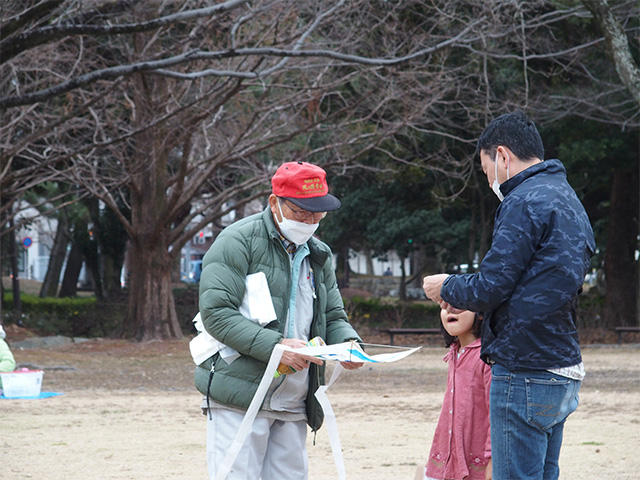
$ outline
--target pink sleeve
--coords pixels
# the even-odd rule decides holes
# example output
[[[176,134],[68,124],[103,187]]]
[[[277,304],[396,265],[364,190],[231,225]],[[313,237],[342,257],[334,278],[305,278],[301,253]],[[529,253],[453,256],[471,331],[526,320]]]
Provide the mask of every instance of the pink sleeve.
[[[492,377],[491,370],[491,366],[484,364],[483,376],[484,374],[485,397],[487,412],[490,412],[490,390]],[[490,420],[490,415],[487,422],[487,429],[485,447],[485,458],[491,458],[491,443]]]

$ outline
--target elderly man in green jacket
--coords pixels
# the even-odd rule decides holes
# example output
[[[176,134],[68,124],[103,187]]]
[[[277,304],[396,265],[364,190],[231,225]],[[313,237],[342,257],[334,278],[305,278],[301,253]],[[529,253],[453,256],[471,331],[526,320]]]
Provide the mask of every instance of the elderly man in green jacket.
[[[326,173],[322,168],[305,162],[289,162],[280,166],[273,177],[269,206],[261,213],[247,217],[227,227],[216,239],[204,258],[200,286],[199,306],[205,330],[217,340],[240,354],[234,358],[224,358],[219,352],[196,368],[195,381],[197,389],[208,398],[202,403],[208,419],[207,434],[207,462],[210,479],[214,479],[237,432],[265,371],[266,365],[276,345],[282,344],[296,349],[302,347],[312,338],[320,337],[328,344],[361,339],[347,320],[332,264],[332,252],[327,245],[312,236],[327,212],[340,208],[340,201],[328,192]],[[322,425],[323,413],[314,396],[316,390],[324,381],[324,365],[320,359],[287,350],[280,361],[294,372],[273,379],[250,433],[227,478],[241,480],[307,480],[306,424],[314,431]],[[257,272],[264,273],[277,319],[263,326],[241,313],[246,277]],[[358,368],[362,363],[342,363],[346,369]]]

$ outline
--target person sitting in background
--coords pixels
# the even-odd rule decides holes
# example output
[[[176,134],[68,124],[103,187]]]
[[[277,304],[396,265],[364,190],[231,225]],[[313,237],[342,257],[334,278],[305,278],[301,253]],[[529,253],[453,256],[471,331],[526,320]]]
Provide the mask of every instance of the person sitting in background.
[[[5,342],[6,333],[0,324],[0,372],[11,372],[15,370],[16,364],[14,357],[10,349],[9,345]],[[0,390],[2,387],[2,381],[0,376]]]

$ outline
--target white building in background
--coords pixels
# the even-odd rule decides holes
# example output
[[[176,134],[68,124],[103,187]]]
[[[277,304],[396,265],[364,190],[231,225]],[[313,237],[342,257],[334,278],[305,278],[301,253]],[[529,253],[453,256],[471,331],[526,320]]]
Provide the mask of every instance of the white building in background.
[[[201,261],[219,232],[214,230],[210,223],[201,230],[182,248],[181,253],[180,269],[181,273],[181,280],[190,283],[198,283],[201,270]],[[258,200],[254,200],[245,206],[245,214],[246,216],[261,212],[265,208],[263,203]],[[235,221],[237,215],[236,210],[231,210],[229,213],[220,218],[220,224],[223,228],[229,225]],[[235,204],[230,202],[222,204],[223,211]],[[196,225],[201,219],[197,217],[192,221]]]
[[[211,225],[207,225],[204,229],[199,232],[182,248],[180,265],[181,275],[181,280],[190,283],[197,283],[201,269],[201,261],[218,233],[212,229]],[[373,272],[368,271],[366,254],[351,250],[349,256],[349,266],[354,273],[382,276],[386,270],[390,269],[392,276],[401,276],[401,260],[395,251],[388,252],[385,260],[372,258]],[[245,216],[262,212],[265,207],[262,201],[255,200],[245,207]],[[222,218],[220,224],[224,227],[236,221],[236,211],[232,210]],[[404,259],[405,272],[407,276],[411,275],[411,259]],[[334,267],[337,258],[334,251]],[[224,204],[222,208],[226,209],[229,205]],[[197,224],[197,217],[193,222]]]
[[[53,245],[58,224],[57,219],[43,216],[41,216],[37,210],[32,208],[28,208],[20,213],[19,218],[15,219],[18,224],[24,220],[29,220],[29,224],[16,230],[16,236],[19,276],[22,278],[43,281],[47,271],[51,249]]]
[[[395,251],[387,252],[385,261],[378,258],[372,258],[373,272],[368,272],[367,261],[366,255],[360,252],[350,250],[349,259],[349,266],[354,273],[358,274],[382,276],[389,268],[392,276],[402,276],[401,268],[402,260]],[[411,277],[411,262],[409,258],[405,258],[404,263],[405,274]]]
[[[51,250],[53,246],[58,225],[58,219],[41,215],[36,209],[30,207],[20,212],[15,223],[27,222],[26,226],[16,229],[16,236],[19,278],[42,282],[45,278],[49,263]],[[87,274],[86,268],[83,264],[79,277],[79,283],[85,281]],[[66,267],[66,257],[58,279],[61,283]],[[69,253],[71,246],[67,245],[67,254]]]
[[[57,229],[57,219],[40,215],[38,211],[33,208],[29,208],[20,213],[19,221],[26,219],[30,220],[28,225],[17,230],[16,235],[19,274],[21,278],[44,282]],[[199,232],[182,248],[180,266],[181,280],[189,282],[197,282],[199,264],[218,232],[214,232],[210,224]],[[389,252],[384,260],[372,258],[373,272],[368,271],[366,254],[350,250],[349,265],[352,271],[358,274],[367,274],[381,276],[389,268],[393,276],[401,276],[400,265],[402,261],[395,252]],[[244,209],[247,215],[260,212],[265,208],[260,201],[254,201]],[[220,220],[224,227],[234,222],[237,213],[233,210]],[[405,258],[404,263],[407,276],[411,275],[411,261]],[[84,265],[80,277],[81,282],[86,276],[86,270]],[[65,274],[62,268],[61,275]]]

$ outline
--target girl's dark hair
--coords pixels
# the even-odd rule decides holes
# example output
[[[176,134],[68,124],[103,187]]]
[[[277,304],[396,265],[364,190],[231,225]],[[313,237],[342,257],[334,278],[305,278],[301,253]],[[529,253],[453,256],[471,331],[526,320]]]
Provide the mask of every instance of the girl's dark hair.
[[[476,338],[481,338],[482,315],[478,313],[475,313],[474,321],[472,329],[472,332]],[[445,341],[445,345],[448,349],[453,342],[457,340],[457,337],[449,335],[441,321],[440,326]]]

